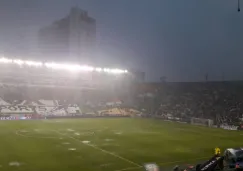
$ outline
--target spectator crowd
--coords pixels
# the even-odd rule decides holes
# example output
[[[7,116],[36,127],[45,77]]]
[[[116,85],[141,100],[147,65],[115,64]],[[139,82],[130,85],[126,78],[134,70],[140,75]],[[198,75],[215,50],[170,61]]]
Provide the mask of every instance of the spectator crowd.
[[[149,86],[150,87],[148,92],[144,87],[144,92],[139,94],[137,97],[137,106],[141,107],[149,114],[160,116],[167,115],[171,115],[177,117],[192,117],[210,119],[214,120],[218,124],[226,123],[228,124],[232,124],[241,120],[243,112],[243,82],[238,81],[236,82],[212,82],[190,83],[169,83],[151,84],[147,84],[147,90]]]
[[[66,111],[74,111],[78,113],[99,113],[98,110],[103,111],[124,111],[132,109],[143,112],[141,113],[157,116],[163,116],[168,115],[181,118],[188,118],[192,117],[210,119],[219,124],[227,123],[228,124],[232,124],[240,121],[243,114],[243,82],[239,81],[235,82],[219,82],[175,83],[142,83],[138,85],[132,85],[129,87],[116,87],[104,89],[79,89],[34,87],[22,87],[0,84],[0,106],[9,105],[35,105],[44,100],[56,100],[56,105],[51,105],[54,107],[46,111],[51,112],[55,106],[64,106],[65,108],[63,113],[69,113]],[[3,106],[1,111],[8,111],[12,107],[5,108]],[[80,108],[75,108],[72,106],[77,106]],[[44,101],[46,105],[48,101]]]

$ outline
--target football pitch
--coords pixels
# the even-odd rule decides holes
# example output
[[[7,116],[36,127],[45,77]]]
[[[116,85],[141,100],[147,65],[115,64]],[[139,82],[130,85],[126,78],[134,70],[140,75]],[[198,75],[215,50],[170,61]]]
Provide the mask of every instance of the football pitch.
[[[0,170],[7,171],[84,171],[124,171],[128,170],[139,171],[143,170],[142,165],[145,163],[157,163],[163,168],[171,168],[175,165],[194,163],[205,160],[213,155],[216,146],[221,148],[221,153],[225,148],[242,146],[243,132],[237,131],[228,131],[220,129],[176,123],[162,121],[149,119],[121,118],[93,118],[91,119],[72,119],[13,121],[0,121]]]

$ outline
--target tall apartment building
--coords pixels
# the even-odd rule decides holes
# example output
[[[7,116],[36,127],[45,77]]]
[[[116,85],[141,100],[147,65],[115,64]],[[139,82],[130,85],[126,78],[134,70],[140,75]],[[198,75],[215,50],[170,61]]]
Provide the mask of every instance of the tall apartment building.
[[[39,41],[39,48],[42,59],[57,61],[68,61],[77,62],[85,64],[90,64],[94,62],[94,56],[96,37],[96,22],[94,18],[89,17],[87,12],[76,7],[71,9],[71,10],[68,16],[60,20],[56,21],[51,25],[47,27],[40,29],[38,37]]]

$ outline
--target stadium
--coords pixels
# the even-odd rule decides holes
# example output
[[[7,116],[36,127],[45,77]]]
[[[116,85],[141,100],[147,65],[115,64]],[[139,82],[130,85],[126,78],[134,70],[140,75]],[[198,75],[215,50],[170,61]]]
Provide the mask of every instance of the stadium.
[[[144,165],[155,163],[164,170],[172,170],[173,166],[199,163],[209,159],[214,153],[214,148],[218,147],[223,150],[233,147],[238,147],[242,146],[241,118],[242,82],[214,82],[192,83],[141,83],[136,81],[134,74],[126,70],[93,67],[69,64],[47,63],[6,58],[2,57],[0,61],[1,68],[0,73],[0,97],[1,129],[0,164],[1,170],[23,170],[27,171],[38,170],[59,170],[116,171],[132,170],[137,171],[144,170]]]

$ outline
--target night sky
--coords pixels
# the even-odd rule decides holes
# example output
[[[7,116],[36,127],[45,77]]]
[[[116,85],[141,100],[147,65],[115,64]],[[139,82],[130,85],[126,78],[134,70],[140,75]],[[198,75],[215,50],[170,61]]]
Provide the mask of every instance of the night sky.
[[[97,20],[97,42],[96,55],[100,60],[100,65],[110,65],[115,67],[130,68],[134,68],[146,72],[146,81],[159,81],[160,76],[166,76],[169,81],[203,81],[205,73],[208,73],[208,80],[221,80],[223,73],[226,80],[239,79],[243,79],[243,0],[242,3],[242,13],[237,13],[237,0],[126,0],[37,0],[0,0],[0,53],[4,54],[13,53],[23,55],[28,58],[35,56],[37,44],[37,39],[36,35],[39,28],[50,25],[54,21],[63,18],[68,14],[71,7],[78,5],[80,8],[88,11],[90,16]]]

